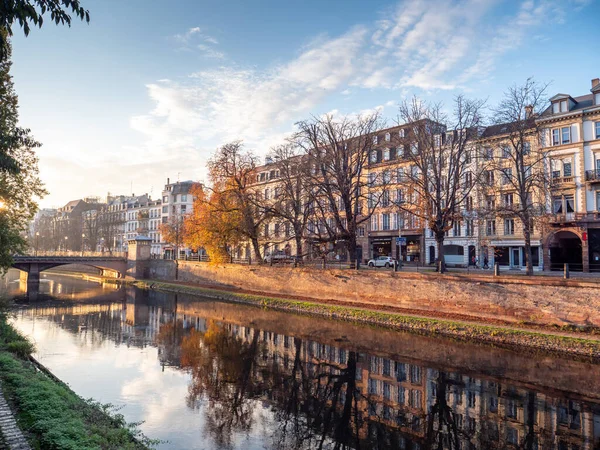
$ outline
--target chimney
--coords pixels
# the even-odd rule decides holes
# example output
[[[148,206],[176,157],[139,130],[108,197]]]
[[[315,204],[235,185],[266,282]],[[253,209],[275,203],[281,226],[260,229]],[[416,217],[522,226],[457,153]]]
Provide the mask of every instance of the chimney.
[[[592,89],[593,89],[600,84],[600,80],[599,78],[595,78],[591,80]]]
[[[532,117],[533,113],[533,105],[526,105],[525,108],[525,113],[526,119],[528,119]]]
[[[167,185],[170,184],[170,178],[167,178]]]

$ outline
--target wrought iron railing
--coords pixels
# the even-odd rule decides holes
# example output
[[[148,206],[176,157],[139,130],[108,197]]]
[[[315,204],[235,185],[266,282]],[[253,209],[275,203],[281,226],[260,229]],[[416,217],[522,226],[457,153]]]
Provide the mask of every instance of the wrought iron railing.
[[[588,181],[600,181],[600,169],[596,169],[594,170],[587,170],[585,173],[585,180]]]

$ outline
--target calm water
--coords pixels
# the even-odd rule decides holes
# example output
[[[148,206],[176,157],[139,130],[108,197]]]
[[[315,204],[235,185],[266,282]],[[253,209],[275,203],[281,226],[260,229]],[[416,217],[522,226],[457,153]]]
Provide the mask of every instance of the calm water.
[[[38,359],[82,396],[119,406],[129,422],[143,421],[142,430],[150,437],[166,441],[159,448],[310,449],[319,448],[438,449],[538,449],[583,450],[600,448],[600,367],[589,362],[467,344],[275,312],[190,297],[119,288],[51,274],[42,280],[38,295],[25,295],[17,273],[11,271],[2,281],[1,291],[15,299],[15,325],[36,342]]]

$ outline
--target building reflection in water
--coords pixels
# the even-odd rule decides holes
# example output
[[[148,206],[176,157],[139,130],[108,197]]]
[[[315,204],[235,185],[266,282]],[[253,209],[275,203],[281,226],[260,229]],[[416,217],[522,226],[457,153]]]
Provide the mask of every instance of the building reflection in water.
[[[157,346],[161,364],[190,372],[191,379],[186,400],[188,407],[195,408],[207,403],[205,422],[207,431],[218,447],[232,447],[234,435],[262,425],[271,431],[265,435],[265,447],[281,449],[349,448],[382,449],[531,449],[590,450],[600,448],[600,408],[597,391],[587,398],[560,390],[534,388],[527,382],[520,383],[518,373],[509,380],[487,374],[464,373],[413,359],[406,359],[359,351],[350,342],[338,345],[257,328],[248,323],[233,322],[217,314],[194,314],[194,300],[153,292],[140,291],[128,288],[121,303],[32,306],[20,313],[45,316],[93,342],[109,339],[122,344],[138,346]]]

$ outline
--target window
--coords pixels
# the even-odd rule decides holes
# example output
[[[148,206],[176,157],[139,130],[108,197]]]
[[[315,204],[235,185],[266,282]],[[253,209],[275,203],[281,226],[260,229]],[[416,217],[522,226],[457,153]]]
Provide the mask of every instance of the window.
[[[553,113],[555,114],[559,113],[559,102],[555,102],[555,104],[554,102],[552,106],[553,108]]]
[[[457,237],[460,236],[461,236],[461,221],[455,221],[453,227],[453,236]]]
[[[595,137],[596,139],[600,139],[600,122],[595,122]]]
[[[168,203],[169,199],[169,196],[163,196],[163,203]]]
[[[402,189],[396,189],[396,201],[399,205],[400,204],[404,201],[404,197]]]
[[[502,157],[505,158],[510,158],[511,154],[511,151],[510,146],[506,145],[502,145]]]
[[[468,211],[472,211],[473,209],[473,198],[470,196],[466,198],[466,210]]]
[[[570,195],[569,196],[565,196],[565,201],[566,213],[571,213],[575,212],[574,201],[574,196]]]
[[[187,202],[187,194],[182,194],[181,197],[181,202]]]
[[[390,150],[389,148],[385,148],[383,152],[383,161],[389,161],[390,159]]]
[[[182,214],[186,213],[187,208],[185,207],[188,205],[181,205],[180,210]]]
[[[490,185],[493,185],[494,183],[494,171],[492,170],[487,170],[485,175],[486,183]]]
[[[472,173],[470,172],[466,172],[465,175],[465,189],[469,189],[472,185]]]
[[[388,207],[390,203],[390,198],[389,191],[385,190],[382,194],[382,207]]]
[[[269,188],[266,188],[264,191],[264,198],[265,200],[269,200],[270,196],[270,192]]]
[[[531,150],[531,145],[529,142],[525,141],[524,143],[523,141],[523,150],[522,152],[524,156],[526,156],[530,154]]]
[[[563,163],[563,176],[566,177],[571,177],[572,175],[572,165],[571,160],[564,160]]]
[[[418,366],[412,365],[410,368],[410,380],[412,384],[420,384],[421,382],[421,368]]]
[[[411,146],[411,150],[412,154],[417,154],[418,152],[418,143],[412,143]]]
[[[376,150],[372,150],[370,154],[370,162],[373,163],[377,163],[377,152]]]
[[[376,145],[378,144],[378,138],[377,136],[373,136],[373,144]]]
[[[560,130],[558,129],[553,129],[552,132],[552,145],[554,146],[556,145],[560,145]]]
[[[382,173],[382,180],[384,184],[389,184],[391,181],[391,172],[388,170],[387,170]]]
[[[269,224],[265,224],[264,227],[264,237],[267,238],[268,238],[269,234]]]
[[[568,110],[567,100],[562,100],[560,103],[560,111],[563,112],[567,112]]]
[[[162,213],[168,213],[168,206],[163,206],[162,209]]]
[[[504,206],[512,206],[513,204],[513,194],[511,193],[507,193],[509,194],[503,194],[503,202]]]
[[[382,229],[385,230],[389,230],[390,228],[390,215],[387,213],[383,214],[382,215]]]
[[[378,229],[378,217],[375,213],[371,218],[371,230],[373,231],[377,231]]]
[[[562,143],[563,144],[567,144],[571,142],[570,131],[570,127],[564,127],[561,129]]]
[[[466,236],[473,236],[474,234],[474,220],[472,219],[470,219],[466,221]]]
[[[553,200],[553,213],[556,214],[562,214],[563,210],[563,205],[562,198],[560,197],[554,197]]]
[[[502,169],[502,185],[506,185],[510,183],[512,179],[512,168],[504,168],[506,169]]]
[[[390,133],[386,133],[385,136],[385,141],[388,142],[390,141]]]
[[[403,168],[398,168],[397,171],[397,182],[400,183],[404,181],[405,175],[405,169]]]
[[[487,148],[484,148],[484,159],[487,160],[492,160],[493,158],[493,148],[489,147],[485,147]]]
[[[375,185],[375,183],[377,175],[376,173],[369,173],[368,178],[368,185],[371,187]]]
[[[358,236],[360,237],[364,237],[365,235],[365,228],[363,227],[358,227]]]
[[[405,147],[401,146],[396,149],[396,157],[399,158],[403,158],[404,156],[404,148]]]
[[[486,224],[486,235],[488,236],[492,236],[496,235],[496,225],[495,220],[488,220]]]
[[[435,148],[439,148],[441,145],[441,135],[436,135],[438,134],[434,135],[434,146]]]
[[[404,129],[400,129],[399,132],[399,136],[400,138],[404,138],[405,136],[405,131]]]
[[[514,219],[505,219],[504,224],[504,234],[507,235],[514,235]]]

